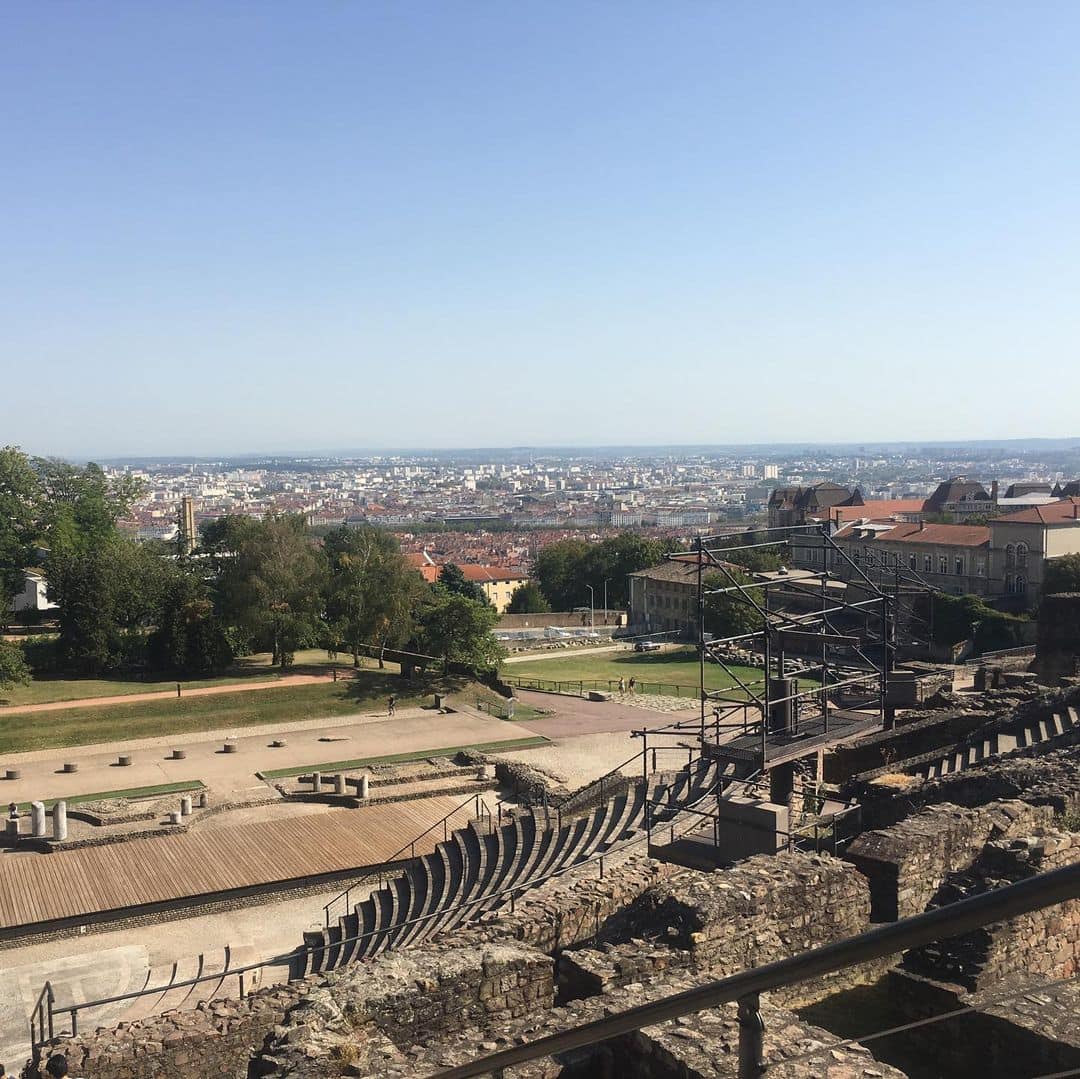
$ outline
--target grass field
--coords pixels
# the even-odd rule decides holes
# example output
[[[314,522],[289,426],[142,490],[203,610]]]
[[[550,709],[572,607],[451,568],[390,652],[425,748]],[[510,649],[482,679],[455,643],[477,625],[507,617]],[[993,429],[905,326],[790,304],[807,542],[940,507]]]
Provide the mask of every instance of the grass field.
[[[504,665],[502,676],[509,678],[536,678],[552,680],[613,680],[635,678],[643,690],[656,691],[650,683],[663,683],[694,689],[699,685],[699,661],[693,648],[653,653],[640,653],[624,650],[575,655],[571,653],[560,657]],[[715,663],[707,663],[705,670],[707,689],[722,689],[736,685],[725,671]],[[761,671],[755,668],[731,667],[739,677],[748,682],[761,679]]]
[[[403,683],[389,671],[363,671],[356,679],[264,690],[83,707],[44,713],[0,712],[0,752],[14,752],[219,729],[238,729],[265,724],[348,715],[384,707],[388,695],[394,691],[401,707],[423,703],[434,687],[423,682]],[[465,702],[476,698],[475,688],[467,683],[447,684],[448,692],[460,692]]]
[[[161,677],[151,676],[109,679],[91,679],[37,678],[27,686],[17,686],[0,693],[0,704],[14,706],[172,690],[178,680],[174,677]],[[274,681],[281,677],[281,669],[270,667],[270,653],[262,653],[239,659],[221,675],[206,679],[180,680],[184,688],[195,688],[230,685],[251,681]],[[321,673],[335,667],[343,670],[353,670],[351,657],[339,653],[335,662],[329,662],[325,650],[309,649],[296,653],[294,664],[285,674]],[[377,662],[369,658],[361,664],[368,669],[377,668]],[[396,664],[387,664],[387,670],[395,674],[398,669]]]

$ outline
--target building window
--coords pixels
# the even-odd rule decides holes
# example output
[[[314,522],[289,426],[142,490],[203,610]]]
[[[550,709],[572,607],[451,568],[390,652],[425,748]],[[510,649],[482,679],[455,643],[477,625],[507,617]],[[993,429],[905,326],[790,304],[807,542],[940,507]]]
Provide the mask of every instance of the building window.
[[[1028,546],[1024,543],[1019,543],[1016,548],[1016,565],[1019,567],[1026,567],[1028,552]]]
[[[917,555],[914,553],[910,553],[908,558],[909,568],[914,572],[917,568]]]
[[[1005,580],[1007,594],[1014,594],[1016,589],[1014,578],[1012,574],[1007,574]]]
[[[931,555],[928,554],[924,556],[924,572],[930,573],[933,569],[933,563]]]
[[[962,556],[957,556],[955,559],[955,570],[956,575],[964,575],[964,560]]]
[[[948,560],[946,555],[939,555],[938,568],[940,574],[945,575],[948,573]]]
[[[1014,545],[1010,543],[1005,547],[1005,563],[1006,567],[1011,567],[1015,565],[1016,561],[1016,549]]]
[[[1015,585],[1015,592],[1019,595],[1024,595],[1026,592],[1026,579],[1024,575],[1017,574]]]
[[[985,572],[985,559],[979,558],[976,562],[976,576],[984,576]]]

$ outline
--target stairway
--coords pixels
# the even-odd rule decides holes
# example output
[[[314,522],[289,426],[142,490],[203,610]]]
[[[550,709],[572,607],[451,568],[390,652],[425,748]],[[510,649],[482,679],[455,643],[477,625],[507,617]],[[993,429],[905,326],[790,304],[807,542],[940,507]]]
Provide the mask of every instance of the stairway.
[[[676,772],[657,772],[581,816],[561,822],[553,811],[534,808],[515,810],[510,819],[500,823],[472,820],[454,832],[432,852],[410,863],[401,875],[377,890],[330,926],[304,934],[304,949],[298,953],[294,977],[331,970],[342,964],[420,942],[510,902],[513,896],[566,869],[614,849],[639,832],[645,823],[646,792],[651,803],[654,826],[674,817],[681,808],[710,792],[718,774],[716,761],[701,759]]]
[[[1066,707],[1061,711],[1043,719],[1016,727],[1010,732],[1001,732],[989,735],[981,741],[965,745],[944,755],[935,761],[919,766],[912,774],[922,779],[933,779],[965,770],[984,761],[1011,753],[1018,750],[1051,742],[1064,736],[1080,730],[1080,714],[1076,708]]]

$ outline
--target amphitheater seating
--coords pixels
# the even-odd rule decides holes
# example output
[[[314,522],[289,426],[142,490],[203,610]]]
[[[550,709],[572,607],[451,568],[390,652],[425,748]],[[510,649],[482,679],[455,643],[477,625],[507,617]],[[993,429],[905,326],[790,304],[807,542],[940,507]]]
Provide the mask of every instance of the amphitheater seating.
[[[506,821],[474,820],[456,830],[431,853],[412,861],[401,875],[375,891],[326,929],[305,934],[305,948],[298,954],[296,976],[326,971],[348,962],[418,943],[509,902],[511,897],[551,876],[597,855],[613,851],[644,826],[647,796],[655,823],[668,819],[712,790],[718,778],[716,762],[700,758],[679,771],[659,772],[630,784],[626,790],[574,818],[563,821],[551,809],[516,809]]]
[[[938,759],[915,769],[913,774],[923,779],[932,779],[964,770],[986,760],[1025,748],[1046,743],[1080,730],[1080,716],[1076,708],[1068,707],[1048,718],[1016,727],[1010,732],[1000,732],[945,754]]]

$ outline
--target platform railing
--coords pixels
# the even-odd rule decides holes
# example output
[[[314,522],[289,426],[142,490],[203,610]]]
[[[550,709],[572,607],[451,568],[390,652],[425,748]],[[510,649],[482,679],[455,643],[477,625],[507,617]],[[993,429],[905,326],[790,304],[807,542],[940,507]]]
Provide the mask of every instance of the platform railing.
[[[778,961],[755,968],[607,1016],[584,1025],[491,1054],[460,1065],[429,1074],[440,1079],[461,1079],[500,1074],[509,1067],[583,1048],[711,1008],[738,1002],[738,1079],[760,1079],[770,1068],[764,1060],[764,1023],[760,1009],[760,995],[937,941],[969,932],[1080,897],[1080,862],[1037,876]],[[960,1013],[953,1010],[934,1018],[942,1021]],[[834,1047],[826,1044],[815,1052],[824,1053]],[[878,1031],[865,1037],[880,1036]]]

